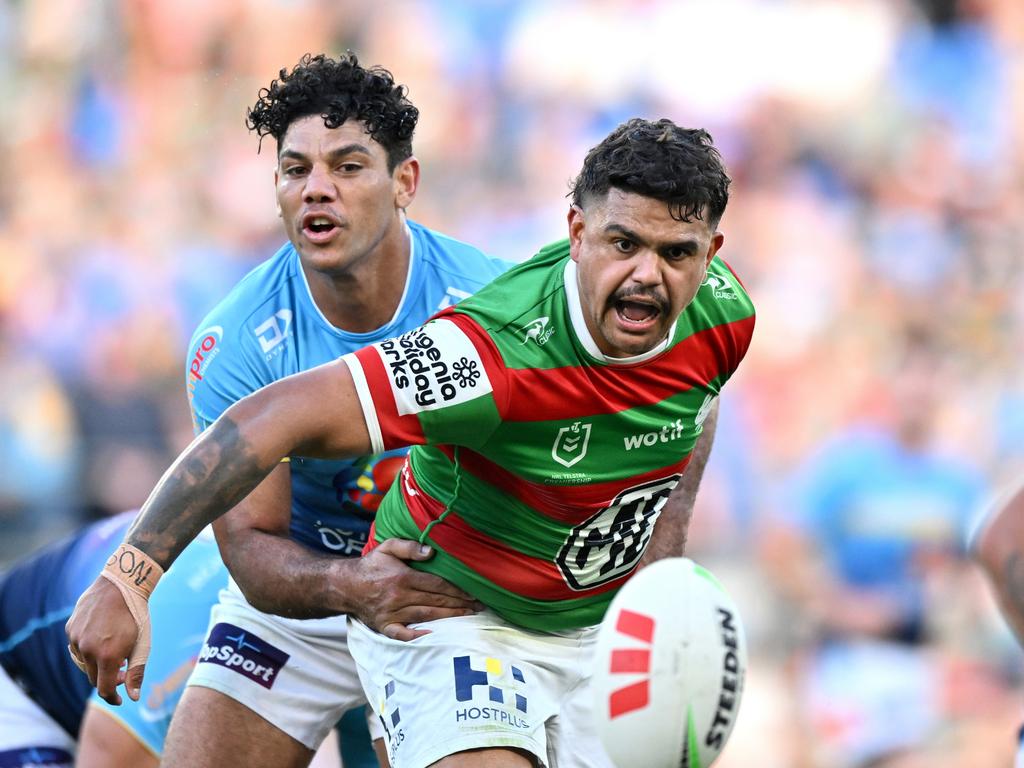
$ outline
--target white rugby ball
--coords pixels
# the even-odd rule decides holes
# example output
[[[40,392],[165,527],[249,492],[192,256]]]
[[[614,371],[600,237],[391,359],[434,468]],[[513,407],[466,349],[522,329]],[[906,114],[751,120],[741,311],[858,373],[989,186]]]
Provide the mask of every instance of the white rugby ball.
[[[593,666],[594,713],[596,728],[602,743],[617,768],[706,768],[719,756],[732,731],[740,705],[747,662],[746,640],[736,605],[711,572],[687,558],[669,558],[654,563],[635,574],[615,596],[599,630]]]

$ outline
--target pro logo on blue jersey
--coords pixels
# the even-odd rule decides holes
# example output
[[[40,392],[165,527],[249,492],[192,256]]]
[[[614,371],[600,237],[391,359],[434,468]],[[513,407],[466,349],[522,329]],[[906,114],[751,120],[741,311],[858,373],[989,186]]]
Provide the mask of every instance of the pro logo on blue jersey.
[[[217,623],[211,631],[200,652],[199,663],[214,663],[233,670],[268,689],[272,688],[278,672],[291,656],[256,635],[229,623]]]
[[[475,668],[470,656],[453,657],[454,676],[456,700],[460,702],[469,702],[476,699],[488,705],[482,706],[470,706],[456,711],[456,721],[489,721],[523,729],[529,728],[528,722],[510,709],[512,705],[520,713],[527,714],[527,698],[525,694],[525,678],[521,670],[513,665],[508,665],[507,671],[500,660],[490,657],[483,658],[483,669]],[[501,707],[489,706],[493,704],[502,705]]]

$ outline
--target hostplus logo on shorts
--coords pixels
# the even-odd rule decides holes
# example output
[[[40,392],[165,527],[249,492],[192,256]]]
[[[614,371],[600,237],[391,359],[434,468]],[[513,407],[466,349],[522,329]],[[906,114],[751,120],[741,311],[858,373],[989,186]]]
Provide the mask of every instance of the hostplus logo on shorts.
[[[252,633],[228,623],[219,623],[214,626],[200,652],[198,663],[212,663],[231,669],[267,689],[272,687],[279,671],[291,656]]]
[[[460,656],[453,659],[456,700],[460,702],[473,702],[455,711],[455,722],[477,724],[481,722],[499,724],[525,730],[531,728],[525,717],[527,711],[527,698],[525,694],[525,679],[521,670],[513,665],[504,666],[500,660],[490,657],[474,660],[469,656]]]

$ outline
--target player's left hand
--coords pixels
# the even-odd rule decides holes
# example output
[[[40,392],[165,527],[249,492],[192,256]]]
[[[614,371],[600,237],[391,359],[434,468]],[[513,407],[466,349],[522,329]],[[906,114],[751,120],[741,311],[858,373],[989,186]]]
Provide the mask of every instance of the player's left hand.
[[[126,671],[122,667],[135,648],[139,635],[137,622],[118,588],[107,579],[98,577],[79,599],[72,615],[65,627],[69,642],[69,651],[76,663],[87,675],[91,684],[96,687],[101,698],[113,705],[121,705],[122,699],[116,688],[124,683],[129,697],[138,701],[144,674],[144,664],[133,666]]]

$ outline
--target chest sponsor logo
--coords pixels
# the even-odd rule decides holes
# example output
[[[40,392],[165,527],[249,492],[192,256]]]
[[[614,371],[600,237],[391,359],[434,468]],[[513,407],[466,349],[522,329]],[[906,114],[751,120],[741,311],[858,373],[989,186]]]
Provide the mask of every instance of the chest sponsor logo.
[[[209,365],[219,352],[224,328],[220,326],[212,326],[198,333],[198,340],[195,344],[189,364],[189,391],[193,390],[197,381],[201,381]]]
[[[254,634],[229,623],[218,623],[211,630],[199,654],[199,663],[212,663],[231,669],[267,689],[272,688],[277,674],[291,656]]]
[[[439,304],[436,311],[440,311],[456,304],[463,299],[467,298],[471,295],[469,292],[450,286],[446,287],[446,293]]]
[[[571,467],[580,461],[586,455],[592,426],[588,423],[576,422],[570,426],[560,428],[552,447],[551,455],[554,460],[565,467]]]
[[[477,350],[468,337],[453,323],[441,319],[390,340],[375,345],[386,369],[399,415],[408,415],[442,408],[468,401],[491,392],[492,388]]]
[[[539,346],[546,344],[556,330],[552,327],[549,327],[550,319],[548,316],[542,316],[532,321],[524,326],[520,329],[524,336],[522,344],[525,344],[532,340]]]
[[[522,670],[514,665],[504,665],[498,658],[486,657],[475,661],[469,656],[453,657],[453,665],[456,701],[471,703],[455,710],[455,720],[459,723],[477,724],[481,722],[499,724],[519,729],[530,729],[526,717],[528,710],[528,701],[525,693],[526,681]]]
[[[269,360],[277,347],[288,338],[293,317],[293,311],[286,309],[280,309],[252,330],[257,337],[261,350]]]
[[[612,500],[611,504],[571,531],[556,558],[556,563],[567,585],[575,591],[588,590],[619,578],[635,568],[648,544],[657,518],[669,495],[682,475],[675,474],[666,478],[647,482],[622,491]]]
[[[685,426],[681,419],[677,419],[669,424],[663,425],[659,430],[627,436],[623,438],[625,450],[629,451],[671,442],[680,438],[683,434]]]
[[[739,298],[737,291],[731,281],[723,275],[709,273],[704,281],[702,285],[710,288],[715,298],[722,300],[738,300]]]

